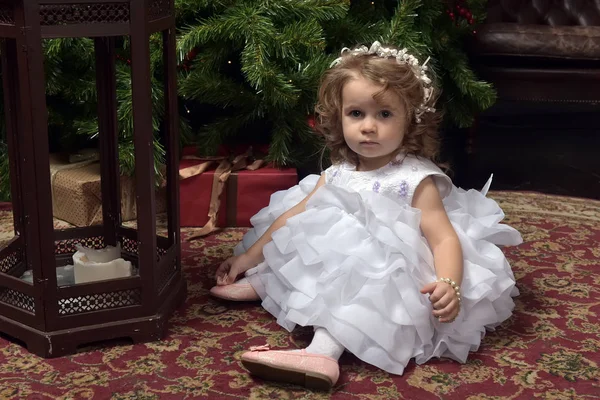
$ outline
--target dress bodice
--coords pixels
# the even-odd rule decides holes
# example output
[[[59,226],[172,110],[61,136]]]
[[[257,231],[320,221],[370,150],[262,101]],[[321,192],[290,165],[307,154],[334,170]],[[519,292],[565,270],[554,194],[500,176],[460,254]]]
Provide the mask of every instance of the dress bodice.
[[[370,171],[356,171],[355,166],[348,163],[335,164],[325,170],[326,183],[342,187],[349,190],[358,192],[369,191],[379,193],[400,203],[411,205],[415,191],[422,180],[429,176],[433,178],[440,193],[443,198],[450,193],[452,186],[450,178],[441,171],[434,163],[427,159],[401,153],[393,160],[383,167]]]

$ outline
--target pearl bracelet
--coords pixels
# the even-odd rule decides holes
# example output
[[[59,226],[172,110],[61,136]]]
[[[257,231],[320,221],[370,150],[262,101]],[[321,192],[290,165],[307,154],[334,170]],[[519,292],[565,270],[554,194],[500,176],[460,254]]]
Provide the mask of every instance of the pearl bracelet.
[[[458,300],[460,304],[461,300],[460,286],[455,283],[454,281],[449,278],[439,278],[435,281],[438,282],[443,282],[449,284],[455,292],[456,295],[458,299]]]

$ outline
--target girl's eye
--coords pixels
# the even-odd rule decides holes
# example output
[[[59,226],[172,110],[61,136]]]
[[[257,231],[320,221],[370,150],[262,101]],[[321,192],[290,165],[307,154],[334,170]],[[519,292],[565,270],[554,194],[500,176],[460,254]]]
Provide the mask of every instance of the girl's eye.
[[[387,111],[382,111],[381,114],[383,118],[388,118],[392,116],[391,112]]]
[[[359,117],[361,116],[361,112],[358,110],[352,110],[350,113],[351,116],[354,117]]]

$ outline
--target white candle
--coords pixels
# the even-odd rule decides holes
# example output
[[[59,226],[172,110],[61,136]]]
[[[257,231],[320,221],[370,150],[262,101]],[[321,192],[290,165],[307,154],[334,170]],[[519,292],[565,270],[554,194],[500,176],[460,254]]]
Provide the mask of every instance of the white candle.
[[[118,247],[108,246],[103,249],[94,249],[88,248],[78,245],[76,247],[78,251],[73,255],[75,284],[104,280],[128,277],[132,275],[132,263],[121,258],[121,247],[119,242]]]

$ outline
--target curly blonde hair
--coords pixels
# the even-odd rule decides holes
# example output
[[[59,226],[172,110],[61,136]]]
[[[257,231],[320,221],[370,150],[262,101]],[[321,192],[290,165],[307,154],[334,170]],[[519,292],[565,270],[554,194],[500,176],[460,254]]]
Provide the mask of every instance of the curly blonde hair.
[[[346,161],[354,165],[358,165],[358,155],[348,147],[344,139],[342,128],[342,91],[346,83],[351,79],[355,79],[357,74],[383,87],[374,97],[378,97],[390,90],[399,97],[405,106],[407,123],[406,130],[401,147],[396,152],[404,151],[408,154],[427,158],[437,164],[440,151],[440,143],[438,132],[441,116],[440,112],[427,112],[422,115],[419,123],[416,122],[415,109],[421,105],[432,107],[435,102],[437,96],[433,95],[427,104],[423,104],[424,92],[422,84],[408,64],[398,64],[394,58],[384,58],[370,54],[351,55],[344,54],[340,63],[326,72],[322,78],[316,108],[315,127],[319,133],[323,135],[326,145],[330,151],[331,162],[335,164]],[[439,94],[436,89],[434,93]]]

